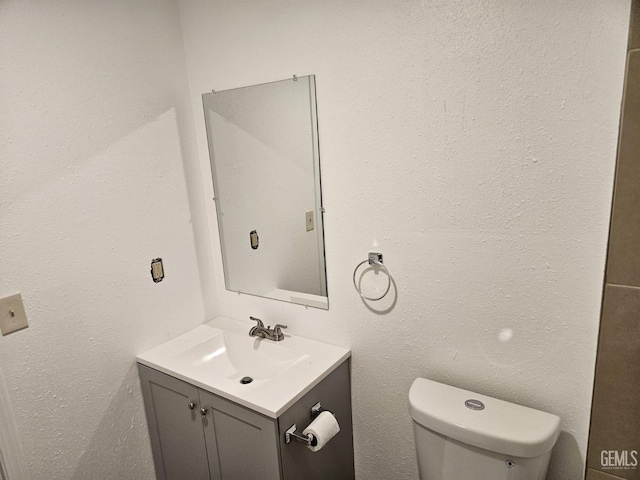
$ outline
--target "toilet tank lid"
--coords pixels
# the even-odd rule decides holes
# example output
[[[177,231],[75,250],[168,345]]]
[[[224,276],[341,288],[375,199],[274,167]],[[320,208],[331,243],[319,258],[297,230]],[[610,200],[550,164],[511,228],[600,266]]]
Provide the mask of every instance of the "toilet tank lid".
[[[423,378],[417,378],[412,384],[409,394],[410,413],[414,421],[439,434],[457,441],[502,454],[526,458],[533,458],[544,454],[551,450],[558,437],[560,420],[558,416],[530,408],[485,396]]]

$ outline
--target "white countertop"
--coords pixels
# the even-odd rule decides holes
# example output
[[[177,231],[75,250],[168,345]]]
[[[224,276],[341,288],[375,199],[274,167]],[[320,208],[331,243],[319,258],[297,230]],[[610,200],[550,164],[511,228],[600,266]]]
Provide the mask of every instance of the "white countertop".
[[[254,324],[225,317],[217,318],[138,356],[137,362],[192,384],[272,418],[278,417],[350,356],[350,350],[340,347],[285,333],[285,339],[279,342],[251,337],[247,334]],[[233,365],[236,369],[233,376],[207,363],[207,359],[217,355],[223,348],[207,353],[209,347],[224,332],[228,332],[227,336],[233,340],[233,355],[237,360]],[[270,357],[293,359],[291,364],[281,368],[271,376],[262,369],[262,376],[251,383],[243,386],[236,377],[253,376],[260,370],[261,365],[251,366],[252,358],[258,352],[267,352]],[[197,355],[202,359],[194,361]]]

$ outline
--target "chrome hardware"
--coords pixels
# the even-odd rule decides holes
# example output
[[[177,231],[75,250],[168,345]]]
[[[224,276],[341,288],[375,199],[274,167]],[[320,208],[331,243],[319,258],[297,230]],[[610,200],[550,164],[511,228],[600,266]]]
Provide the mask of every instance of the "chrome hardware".
[[[368,255],[368,261],[369,265],[379,265],[383,263],[383,255],[382,253],[374,252],[369,252]]]
[[[485,407],[484,403],[479,400],[475,399],[469,399],[465,401],[465,406],[470,409],[473,410],[480,411],[478,410],[483,410]]]
[[[511,467],[515,466],[515,462],[511,460],[507,460],[506,459],[505,464],[507,467],[508,468],[513,468]]]
[[[257,322],[257,325],[251,328],[249,332],[250,336],[262,338],[274,341],[280,341],[284,339],[284,335],[281,328],[287,328],[287,325],[277,324],[272,330],[270,326],[265,327],[263,322],[259,319],[254,317],[250,317],[250,319]]]
[[[192,402],[191,401],[188,405],[188,407],[190,410],[194,410],[196,406],[196,404]]]
[[[360,262],[355,268],[353,274],[353,283],[356,290],[363,299],[371,301],[377,301],[386,296],[390,289],[391,285],[391,276],[388,270],[383,264],[383,257],[382,253],[374,252],[369,252],[367,260]],[[366,263],[368,263],[370,267],[376,267],[382,269],[388,278],[388,283],[384,293],[378,297],[368,297],[363,294],[356,280],[356,273],[360,267]]]
[[[201,415],[204,416],[207,414],[207,410],[209,409],[205,408],[201,408],[200,411]]]
[[[265,325],[264,324],[261,319],[251,316],[250,315],[250,320],[257,322],[257,326],[260,327],[264,328]]]
[[[317,402],[313,407],[312,406],[310,411],[311,415],[311,420],[313,420],[323,412],[326,411],[322,406],[320,402]]]
[[[312,434],[305,435],[297,430],[296,424],[293,424],[285,433],[285,444],[290,444],[294,440],[299,443],[303,443],[309,446],[317,446],[317,438]],[[320,402],[318,402],[310,408],[310,415],[311,421],[315,420],[321,412],[329,411],[323,408]]]
[[[270,329],[263,326],[258,325],[253,327],[252,327],[250,331],[249,332],[249,336],[257,337],[261,338],[270,339],[272,331]]]
[[[294,440],[298,442],[306,444],[308,446],[317,446],[317,440],[313,434],[305,435],[297,431],[296,424],[293,424],[285,433],[285,444],[290,444]]]
[[[284,328],[284,329],[288,328],[286,325],[278,324],[273,328],[273,338],[271,338],[275,341],[280,341],[284,339],[284,335],[281,329]]]

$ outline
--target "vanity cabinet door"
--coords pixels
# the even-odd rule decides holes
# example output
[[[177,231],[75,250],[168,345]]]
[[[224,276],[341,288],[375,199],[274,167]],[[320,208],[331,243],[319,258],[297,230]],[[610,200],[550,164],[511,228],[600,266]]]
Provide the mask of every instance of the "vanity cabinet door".
[[[138,365],[157,478],[163,480],[209,480],[210,476],[197,387],[142,365]]]
[[[281,479],[279,449],[276,421],[200,389],[199,393],[202,406],[207,409],[204,424],[205,435],[212,477],[224,480],[277,480]]]

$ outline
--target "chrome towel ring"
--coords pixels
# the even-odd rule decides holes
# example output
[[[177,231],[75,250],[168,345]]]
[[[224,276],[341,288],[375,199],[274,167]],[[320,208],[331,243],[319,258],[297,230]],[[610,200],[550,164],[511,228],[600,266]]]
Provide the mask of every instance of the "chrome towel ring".
[[[383,260],[382,253],[373,252],[369,252],[367,259],[359,263],[355,268],[353,274],[353,281],[354,287],[358,293],[363,299],[371,301],[376,301],[380,300],[386,296],[390,289],[391,285],[391,276],[387,268],[383,264]],[[382,295],[378,297],[368,297],[362,293],[361,289],[360,289],[356,280],[356,275],[359,268],[367,262],[370,266],[380,267],[385,273],[387,275],[388,281],[387,287]]]

